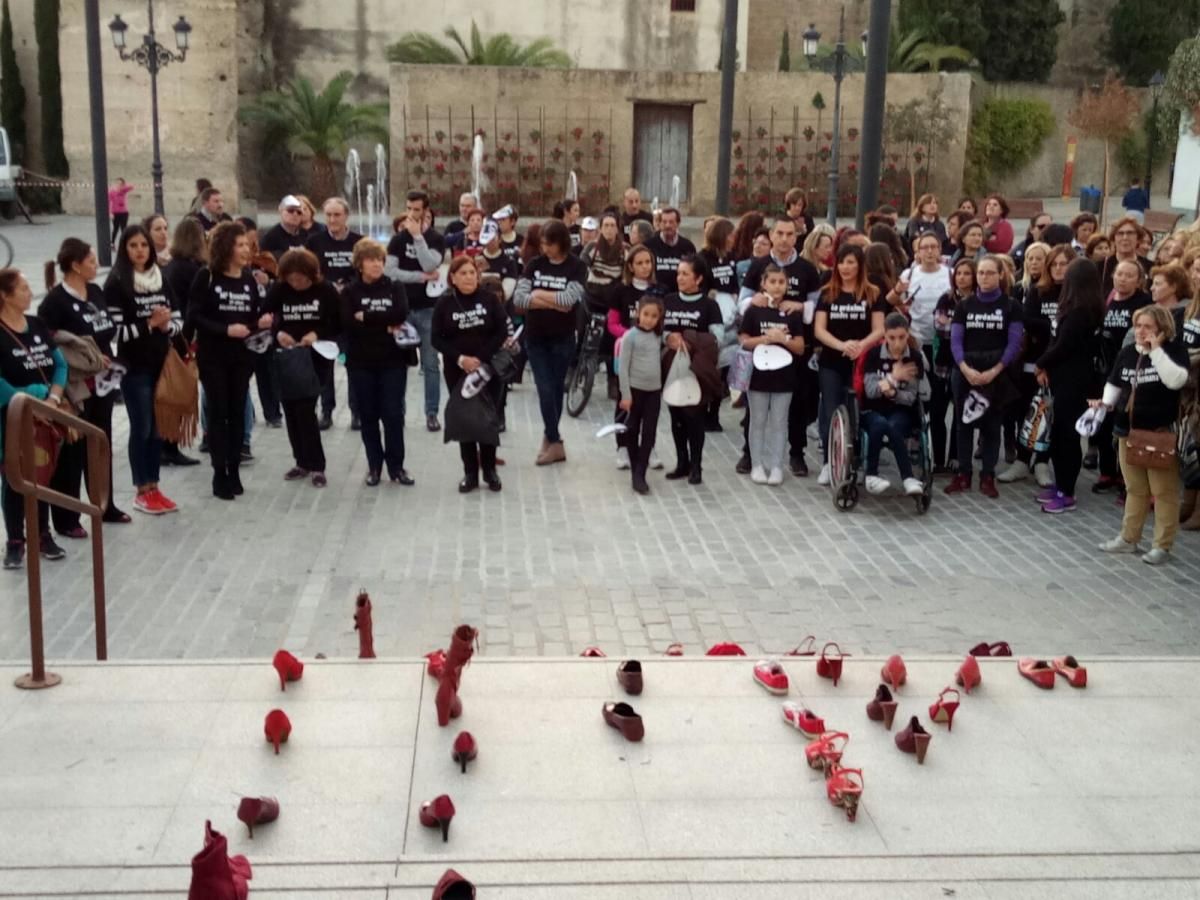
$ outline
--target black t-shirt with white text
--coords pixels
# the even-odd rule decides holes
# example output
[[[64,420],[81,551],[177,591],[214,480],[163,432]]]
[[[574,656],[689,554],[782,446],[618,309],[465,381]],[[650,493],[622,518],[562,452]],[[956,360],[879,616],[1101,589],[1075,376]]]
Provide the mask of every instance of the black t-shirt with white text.
[[[283,332],[299,342],[307,334],[315,332],[319,340],[333,339],[339,335],[341,326],[338,293],[328,280],[311,286],[303,291],[297,291],[284,281],[273,283],[266,296],[264,311],[273,315],[275,319],[273,331]]]
[[[402,367],[411,364],[413,351],[398,347],[390,328],[404,323],[410,313],[402,285],[391,281],[386,275],[369,284],[358,277],[346,287],[341,294],[342,328],[346,338],[346,366],[351,369],[381,369]],[[362,321],[355,316],[362,312]]]
[[[862,341],[872,333],[872,319],[874,313],[886,314],[889,305],[880,296],[872,303],[856,299],[852,294],[842,293],[833,300],[823,294],[818,304],[817,315],[824,313],[826,317],[826,331],[839,341]],[[838,370],[845,378],[853,373],[854,361],[832,348],[823,347],[819,357],[819,368]]]
[[[742,287],[754,292],[761,291],[762,276],[767,266],[773,264],[783,269],[788,279],[788,286],[783,299],[795,302],[804,302],[822,287],[822,279],[820,273],[809,261],[799,256],[783,267],[769,255],[754,260],[749,267],[743,280]]]
[[[711,286],[716,292],[733,295],[736,299],[739,288],[735,265],[735,261],[730,257],[719,259],[715,253],[705,249],[700,254],[708,266],[712,276]]]
[[[664,299],[665,309],[663,327],[663,333],[678,333],[688,330],[694,330],[701,334],[708,333],[711,325],[723,325],[723,318],[719,306],[716,301],[706,296],[701,296],[694,299],[687,299],[678,293],[670,293]]]
[[[978,358],[985,357],[999,361],[1007,347],[1009,327],[1015,321],[1021,321],[1020,307],[1004,294],[992,302],[981,301],[975,293],[960,302],[954,311],[953,324],[964,326],[963,344],[964,354]]]
[[[1136,390],[1132,428],[1154,430],[1172,427],[1179,415],[1180,390],[1171,390],[1161,383],[1161,379],[1148,354],[1141,354],[1136,346],[1131,344],[1122,349],[1108,378],[1108,383],[1122,388],[1122,396],[1115,409],[1115,429],[1119,432],[1128,432],[1130,425],[1127,406],[1130,391],[1136,377]],[[1188,365],[1186,352],[1177,341],[1162,347],[1168,357],[1176,364],[1184,367]]]
[[[52,332],[62,330],[79,337],[92,336],[102,353],[111,356],[113,339],[116,333],[116,325],[109,313],[102,289],[97,285],[89,283],[87,287],[86,299],[80,299],[67,291],[63,284],[59,284],[49,291],[38,307],[38,317]]]
[[[785,329],[791,338],[802,336],[804,329],[803,313],[793,313],[787,316],[777,308],[751,306],[742,317],[739,333],[752,338],[761,337],[779,329]],[[776,393],[791,393],[795,387],[794,360],[792,366],[772,371],[765,371],[756,368],[752,371],[749,390]]]
[[[1128,331],[1132,326],[1133,317],[1136,312],[1152,303],[1150,295],[1142,291],[1137,291],[1125,299],[1113,299],[1106,307],[1100,333],[1102,358],[1110,368],[1120,351]]]
[[[217,361],[244,364],[250,360],[250,352],[242,339],[229,337],[226,331],[230,325],[239,324],[246,326],[252,334],[258,330],[258,321],[263,311],[262,295],[258,284],[247,268],[237,277],[212,273],[205,268],[196,276],[188,301],[189,317],[197,332],[197,362],[202,366]]]
[[[656,234],[645,244],[655,257],[657,283],[667,292],[677,291],[677,270],[681,259],[685,256],[695,254],[696,249],[693,243],[682,235],[678,236],[674,245],[668,245],[660,234]]]
[[[398,268],[403,271],[416,272],[425,272],[418,260],[412,237],[405,228],[390,239],[387,249],[387,255],[396,257]],[[412,310],[432,309],[437,301],[426,294],[426,282],[402,283],[406,296],[408,308]],[[440,259],[445,253],[445,241],[440,233],[431,228],[422,235],[429,249],[437,252]]]
[[[1185,319],[1187,305],[1181,305],[1173,311],[1176,327],[1176,342],[1183,346],[1188,352],[1200,352],[1200,317]]]
[[[55,367],[54,353],[55,347],[48,327],[35,316],[26,316],[27,327],[24,333],[18,334],[6,327],[0,328],[0,377],[10,385],[17,388],[52,383]]]
[[[335,238],[327,231],[318,231],[310,236],[305,246],[317,256],[323,278],[337,286],[343,286],[354,278],[355,272],[352,262],[354,247],[363,237],[352,230],[342,239]]]
[[[300,229],[294,234],[289,233],[281,224],[277,224],[267,231],[260,240],[260,249],[264,252],[270,252],[278,261],[287,250],[304,246],[315,231]]]
[[[587,277],[587,267],[579,257],[570,254],[561,262],[555,263],[545,256],[537,256],[526,265],[522,278],[530,280],[531,290],[545,290],[561,294],[571,282],[583,285]],[[524,311],[527,337],[549,339],[570,337],[575,334],[576,318],[574,309],[563,311],[548,309],[529,309]]]

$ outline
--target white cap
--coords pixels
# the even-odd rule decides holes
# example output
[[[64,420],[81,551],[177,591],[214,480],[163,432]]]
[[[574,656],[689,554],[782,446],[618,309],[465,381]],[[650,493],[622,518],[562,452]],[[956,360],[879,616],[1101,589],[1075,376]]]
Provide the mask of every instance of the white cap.
[[[303,205],[299,199],[295,195],[289,194],[280,201],[279,208],[302,207]]]
[[[589,216],[583,219],[580,224],[582,230],[596,231],[599,227],[599,223],[597,219]]]

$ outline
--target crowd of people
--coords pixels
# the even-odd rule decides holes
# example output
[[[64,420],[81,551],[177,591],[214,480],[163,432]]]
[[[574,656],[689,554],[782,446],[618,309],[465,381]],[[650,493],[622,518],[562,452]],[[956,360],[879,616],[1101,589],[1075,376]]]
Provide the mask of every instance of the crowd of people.
[[[508,390],[530,369],[544,431],[535,462],[542,467],[568,460],[560,425],[566,384],[588,322],[603,321],[618,469],[629,470],[634,492],[647,494],[649,470],[664,467],[654,443],[665,404],[675,457],[665,479],[702,484],[706,434],[723,430],[719,413],[727,399],[741,409],[742,453],[736,471],[760,486],[809,475],[809,428],[819,435],[818,484],[830,484],[829,429],[833,411],[857,391],[862,409],[866,490],[881,495],[893,487],[880,473],[881,449],[892,446],[903,493],[923,492],[905,443],[928,422],[933,476],[946,476],[949,496],[977,489],[995,499],[1000,485],[1035,478],[1042,512],[1061,515],[1075,510],[1081,468],[1099,469],[1092,492],[1117,494],[1125,509],[1123,531],[1103,550],[1135,553],[1153,501],[1155,524],[1148,564],[1168,560],[1178,527],[1200,529],[1196,444],[1200,431],[1200,232],[1195,225],[1155,243],[1136,215],[1126,215],[1104,230],[1091,212],[1057,224],[1047,213],[1013,224],[1005,197],[964,198],[947,217],[935,195],[921,195],[904,224],[891,206],[870,213],[865,231],[814,223],[803,188],[789,191],[779,215],[706,218],[699,249],[682,233],[679,209],[645,210],[635,189],[593,218],[569,198],[521,234],[513,206],[486,211],[477,196],[463,194],[455,218],[439,230],[426,193],[410,190],[387,245],[351,230],[349,206],[335,197],[318,209],[301,194],[282,198],[279,223],[260,235],[254,220],[229,216],[220,190],[201,180],[191,212],[172,229],[162,215],[127,225],[127,184],[114,186],[115,264],[101,287],[93,248],[68,238],[45,273],[48,292],[33,316],[32,289],[17,270],[0,271],[0,414],[17,391],[66,406],[110,435],[118,398],[130,418],[128,453],[136,511],[157,516],[177,511],[159,484],[161,466],[197,465],[156,411],[156,390],[168,362],[194,354],[200,387],[201,450],[210,456],[213,497],[230,502],[244,492],[240,468],[251,459],[252,379],[267,427],[286,427],[294,462],[283,479],[327,485],[321,432],[333,426],[335,360],[345,362],[351,427],[361,432],[369,486],[416,483],[404,460],[408,368],[421,367],[424,427],[460,444],[463,472],[458,491],[502,490],[497,458]],[[41,554],[53,560],[65,555],[53,536],[87,537],[76,513],[40,508]],[[25,553],[21,499],[4,479],[5,567],[20,567]],[[81,445],[63,441],[52,481],[57,490],[78,496],[85,469]],[[125,524],[132,518],[110,500],[104,521]],[[1169,464],[1147,455],[1146,441],[1171,448]]]

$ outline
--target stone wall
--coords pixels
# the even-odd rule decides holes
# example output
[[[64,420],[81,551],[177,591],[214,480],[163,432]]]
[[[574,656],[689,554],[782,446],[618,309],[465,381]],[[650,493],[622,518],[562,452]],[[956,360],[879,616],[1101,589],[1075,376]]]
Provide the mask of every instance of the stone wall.
[[[589,108],[611,117],[606,139],[611,150],[610,199],[633,182],[634,104],[640,102],[692,105],[691,183],[687,192],[689,210],[702,214],[713,208],[719,109],[719,73],[523,70],[516,72],[477,68],[396,66],[392,67],[391,106],[392,204],[397,205],[406,186],[397,175],[405,171],[406,120],[430,106],[445,112],[449,101],[466,96],[479,112],[502,108],[510,117],[514,112],[533,119],[544,106]],[[888,101],[897,104],[927,96],[941,85],[944,103],[953,111],[956,139],[936,149],[938,161],[929,188],[946,196],[960,191],[970,99],[970,77],[963,75],[894,75],[888,77]],[[735,122],[755,121],[771,108],[786,112],[789,123],[795,110],[820,90],[832,111],[832,79],[822,74],[749,72],[738,74],[735,95]],[[844,126],[861,127],[863,77],[849,76],[843,86]]]
[[[743,58],[744,68],[751,71],[777,71],[783,31],[787,29],[789,37],[789,53],[793,72],[804,67],[802,34],[812,23],[821,35],[821,46],[832,46],[837,41],[841,4],[811,2],[787,3],[776,0],[748,0],[749,12],[749,28]],[[844,5],[846,16],[846,45],[857,53],[861,45],[861,34],[869,26],[870,0],[849,0]],[[892,0],[892,21],[895,22],[899,0]]]
[[[222,188],[229,208],[236,209],[239,201],[237,109],[238,97],[238,0],[189,0],[185,3],[156,3],[156,27],[160,41],[174,47],[173,22],[182,12],[193,26],[192,49],[183,63],[168,65],[159,75],[160,130],[167,212],[178,215],[191,202],[196,177],[208,177]],[[138,217],[153,210],[150,78],[145,70],[131,62],[121,62],[108,34],[107,23],[119,12],[129,25],[128,43],[139,42],[147,24],[144,5],[131,6],[126,0],[101,0],[102,58],[110,181],[122,176],[137,187],[131,198],[131,211]],[[92,177],[90,119],[83,0],[62,0],[60,45],[65,147],[72,171],[72,182],[88,182]],[[85,214],[92,210],[91,188],[73,187],[64,192],[64,205],[68,213]]]

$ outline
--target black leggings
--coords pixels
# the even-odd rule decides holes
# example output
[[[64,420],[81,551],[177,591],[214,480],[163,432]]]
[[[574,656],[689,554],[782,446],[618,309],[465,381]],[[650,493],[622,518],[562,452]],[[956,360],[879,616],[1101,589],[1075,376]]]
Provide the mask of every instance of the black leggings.
[[[115,247],[118,243],[121,235],[128,225],[130,213],[126,212],[124,213],[114,213],[112,216],[112,242]]]
[[[14,490],[11,486],[5,473],[0,484],[0,493],[2,497],[3,514],[8,540],[12,542],[21,542],[25,540],[24,495]],[[38,502],[38,517],[40,533],[45,534],[49,533],[49,506],[44,502]]]
[[[655,444],[657,426],[661,409],[662,391],[644,391],[631,387],[632,406],[628,415],[626,436],[631,459],[632,477],[644,479],[648,469],[650,456]]]
[[[953,393],[950,377],[940,377],[933,371],[934,359],[933,346],[926,345],[923,349],[926,358],[931,394],[929,409],[933,461],[935,466],[944,467],[948,459],[956,459],[957,427],[947,428],[947,412],[953,403]],[[949,435],[949,451],[947,454],[947,439]]]
[[[324,473],[326,464],[316,412],[317,397],[304,399],[282,401],[281,405],[290,444],[297,467],[311,472]]]
[[[705,440],[705,404],[690,407],[670,407],[671,432],[675,444],[677,459],[677,472],[700,468]]]
[[[1087,391],[1070,390],[1070,386],[1058,385],[1054,388],[1050,454],[1054,470],[1055,483],[1058,490],[1066,496],[1074,497],[1083,457],[1080,437],[1075,428],[1075,423],[1087,408]]]
[[[204,390],[210,455],[213,468],[218,473],[237,469],[240,465],[242,447],[245,442],[244,419],[248,388],[253,369],[246,365],[241,365],[225,360],[213,360],[211,364],[200,369],[200,377]]]

